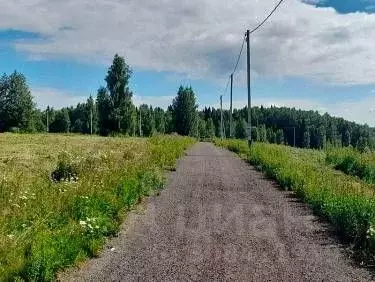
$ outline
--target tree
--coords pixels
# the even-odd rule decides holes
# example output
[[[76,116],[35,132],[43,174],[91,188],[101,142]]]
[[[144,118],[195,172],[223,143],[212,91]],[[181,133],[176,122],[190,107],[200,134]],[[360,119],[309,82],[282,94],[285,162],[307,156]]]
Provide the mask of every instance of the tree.
[[[112,107],[111,116],[117,124],[117,131],[119,132],[123,131],[128,132],[129,130],[129,124],[122,129],[121,124],[125,117],[129,118],[129,111],[132,104],[131,97],[132,99],[132,93],[129,89],[128,85],[132,72],[129,67],[126,63],[124,58],[116,54],[106,76],[105,80],[107,84],[107,88],[110,94]]]
[[[92,127],[92,133],[94,134],[97,132],[98,128],[98,115],[96,107],[95,102],[91,94],[87,101],[85,107],[85,118],[86,124],[85,129],[85,133],[91,133],[91,125]]]
[[[236,123],[235,132],[235,137],[241,139],[242,139],[246,138],[247,134],[247,122],[243,119]]]
[[[60,133],[68,133],[70,128],[70,122],[69,113],[67,107],[56,112],[55,117],[53,121],[50,126],[50,130],[51,132]]]
[[[106,88],[102,87],[98,89],[97,100],[98,121],[98,125],[100,134],[105,136],[109,134],[112,129],[113,131],[113,123],[110,116],[112,109],[111,99],[108,93]]]
[[[33,126],[33,119],[35,111],[35,107],[32,96],[27,84],[25,76],[15,71],[15,72],[8,76],[5,73],[0,79],[0,130],[8,130],[12,127],[16,127],[23,131],[32,131],[36,129]]]
[[[208,138],[212,138],[215,137],[215,130],[216,132],[215,128],[214,123],[211,117],[209,118],[208,119],[206,123],[206,135]]]
[[[197,108],[195,95],[191,87],[186,87],[180,86],[177,95],[174,99],[172,105],[172,121],[175,129],[178,134],[183,135],[188,135],[195,136],[198,130],[198,126],[197,120],[198,122]]]
[[[259,141],[262,142],[267,142],[267,130],[265,125],[263,124],[261,125],[260,126],[258,130],[259,134]]]
[[[159,133],[164,134],[166,130],[165,117],[164,111],[162,108],[158,107],[157,106],[154,110],[155,128],[155,130]]]
[[[303,147],[306,148],[310,148],[310,132],[311,131],[307,130],[304,132],[303,139]]]
[[[278,129],[276,132],[276,143],[279,144],[283,144],[284,142],[284,131],[282,129]]]
[[[202,138],[207,138],[208,136],[206,135],[208,135],[206,130],[207,126],[206,125],[206,121],[203,119],[199,117],[198,118],[198,126],[199,138],[204,139]]]
[[[144,104],[140,106],[140,108],[142,119],[142,128],[143,136],[151,136],[154,134],[155,128],[155,123],[154,119],[153,110],[151,106],[150,107],[147,105]]]
[[[343,132],[342,138],[342,142],[343,146],[350,146],[352,141],[351,140],[351,133],[349,128],[344,131],[346,132]]]

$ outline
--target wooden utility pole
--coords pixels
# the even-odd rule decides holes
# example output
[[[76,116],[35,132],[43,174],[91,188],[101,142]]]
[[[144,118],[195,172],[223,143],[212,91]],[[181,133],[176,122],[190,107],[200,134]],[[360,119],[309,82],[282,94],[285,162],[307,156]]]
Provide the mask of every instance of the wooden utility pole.
[[[250,147],[252,143],[251,128],[251,97],[250,78],[250,32],[248,29],[246,33],[247,51],[247,78],[248,98],[248,144]]]
[[[141,105],[139,108],[139,134],[141,138],[142,136],[142,120],[141,109]]]
[[[90,110],[90,133],[92,136],[93,132],[93,113],[91,108]]]
[[[222,96],[223,98],[222,94],[220,97],[220,101],[221,117],[221,122],[220,127],[221,125],[220,129],[221,139],[223,139],[223,118],[222,103]]]
[[[46,128],[47,134],[49,131],[49,107],[47,107],[46,114],[46,126],[47,124]]]
[[[232,120],[233,108],[233,98],[232,100],[233,96],[233,74],[231,74],[230,79],[231,83],[230,90],[230,128],[229,137],[232,138],[233,136]]]

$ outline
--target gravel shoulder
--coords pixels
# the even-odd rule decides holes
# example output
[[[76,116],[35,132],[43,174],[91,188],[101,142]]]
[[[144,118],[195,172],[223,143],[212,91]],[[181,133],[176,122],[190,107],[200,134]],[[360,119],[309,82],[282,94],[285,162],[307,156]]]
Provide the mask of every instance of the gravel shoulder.
[[[114,238],[99,258],[88,261],[82,268],[64,274],[58,279],[65,281],[197,281],[217,280],[250,281],[372,281],[371,273],[366,270],[355,266],[338,243],[327,225],[313,215],[311,209],[294,198],[292,194],[281,190],[272,182],[264,178],[263,174],[257,171],[232,153],[218,148],[209,143],[196,143],[179,162],[176,172],[171,172],[167,188],[158,196],[150,197],[145,204],[143,211],[132,212],[124,224],[118,237]]]

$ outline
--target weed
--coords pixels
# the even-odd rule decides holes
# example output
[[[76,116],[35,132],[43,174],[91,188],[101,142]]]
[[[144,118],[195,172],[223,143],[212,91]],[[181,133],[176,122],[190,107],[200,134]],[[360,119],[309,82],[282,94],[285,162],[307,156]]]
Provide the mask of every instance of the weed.
[[[13,280],[50,281],[55,279],[56,272],[80,262],[84,259],[98,255],[104,243],[105,237],[115,235],[125,212],[130,209],[144,197],[160,190],[164,184],[163,169],[168,166],[173,166],[185,149],[194,143],[194,139],[168,136],[159,136],[148,139],[126,138],[109,138],[75,135],[39,135],[5,134],[0,136],[0,204],[3,208],[0,212],[0,281]],[[56,181],[49,180],[53,170],[53,177]]]

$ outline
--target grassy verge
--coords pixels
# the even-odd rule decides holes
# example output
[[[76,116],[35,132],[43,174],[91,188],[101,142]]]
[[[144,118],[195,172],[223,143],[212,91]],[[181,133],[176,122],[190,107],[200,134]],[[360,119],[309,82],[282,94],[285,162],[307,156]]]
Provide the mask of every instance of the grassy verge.
[[[0,136],[0,234],[0,280],[54,280],[56,271],[80,262],[99,253],[107,236],[115,235],[122,220],[123,214],[142,198],[163,187],[164,183],[163,170],[174,166],[177,159],[195,140],[189,138],[162,136],[145,139],[106,138],[83,136],[5,134]],[[57,167],[62,171],[74,172],[74,181],[53,182],[49,176]],[[69,179],[66,174],[63,179]]]
[[[328,163],[333,165],[336,169],[340,170],[349,175],[356,176],[370,184],[375,184],[375,153],[361,153],[353,148],[340,148],[338,149],[332,149],[327,152],[326,160]]]
[[[325,152],[292,148],[284,146],[259,143],[255,143],[250,150],[244,141],[233,140],[217,141],[216,145],[226,148],[239,154],[246,158],[259,169],[265,172],[267,176],[278,181],[281,187],[288,190],[293,190],[299,198],[311,205],[315,212],[329,221],[336,229],[339,235],[347,242],[351,243],[355,248],[358,258],[373,261],[375,248],[375,203],[373,187],[364,182],[335,170],[325,164]]]

